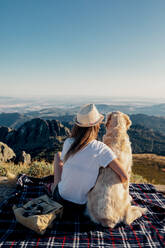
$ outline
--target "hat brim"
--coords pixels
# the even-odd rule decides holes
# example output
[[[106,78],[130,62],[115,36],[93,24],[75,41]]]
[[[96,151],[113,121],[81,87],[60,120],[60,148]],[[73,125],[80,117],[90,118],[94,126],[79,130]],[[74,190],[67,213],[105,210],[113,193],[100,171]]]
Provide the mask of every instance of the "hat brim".
[[[76,118],[75,118],[74,122],[75,120],[75,124],[81,127],[89,127],[94,126],[99,123],[104,119],[104,116],[100,114],[100,118],[94,123],[83,124],[78,122]]]

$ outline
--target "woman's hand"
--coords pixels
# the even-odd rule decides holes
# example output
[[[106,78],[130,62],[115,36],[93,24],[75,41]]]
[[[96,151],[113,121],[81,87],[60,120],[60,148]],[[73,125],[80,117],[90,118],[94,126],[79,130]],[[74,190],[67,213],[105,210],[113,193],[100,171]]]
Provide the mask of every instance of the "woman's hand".
[[[119,176],[123,184],[124,183],[127,181],[128,181],[128,177],[124,169],[123,168],[122,164],[120,163],[118,159],[115,159],[109,163],[108,166],[114,170]]]

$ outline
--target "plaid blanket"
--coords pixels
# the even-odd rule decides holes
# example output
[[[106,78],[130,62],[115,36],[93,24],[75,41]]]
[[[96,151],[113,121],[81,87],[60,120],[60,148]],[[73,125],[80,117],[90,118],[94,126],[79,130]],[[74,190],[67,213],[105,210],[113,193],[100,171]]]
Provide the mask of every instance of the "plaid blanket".
[[[0,247],[60,247],[98,247],[96,248],[109,247],[118,248],[123,247],[127,248],[142,247],[165,247],[165,199],[162,194],[158,193],[155,189],[153,185],[147,184],[130,184],[130,193],[133,199],[133,205],[139,205],[148,209],[148,213],[135,221],[130,225],[119,224],[114,229],[101,227],[103,226],[92,223],[87,217],[77,213],[65,212],[61,220],[57,219],[53,221],[53,228],[47,230],[45,234],[41,236],[16,222],[12,209],[13,204],[20,206],[25,203],[30,199],[37,197],[46,193],[45,183],[53,182],[53,177],[51,176],[40,179],[32,178],[25,175],[20,175],[17,182],[18,186],[16,191],[10,196],[10,198],[0,203]]]

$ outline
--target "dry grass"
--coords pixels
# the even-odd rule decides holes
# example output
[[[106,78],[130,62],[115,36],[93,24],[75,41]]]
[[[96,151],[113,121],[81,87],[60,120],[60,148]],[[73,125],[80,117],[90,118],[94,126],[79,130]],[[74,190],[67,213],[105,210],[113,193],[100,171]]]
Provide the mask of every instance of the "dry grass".
[[[164,164],[165,166],[165,156],[161,156],[154,154],[133,154],[133,159],[144,159],[153,160]]]
[[[133,157],[133,166],[132,170],[134,174],[140,175],[149,182],[153,184],[161,184],[165,185],[165,156],[160,156],[153,154],[134,154]]]
[[[165,157],[156,155],[154,154],[134,154],[133,157],[133,165],[131,178],[131,182],[134,183],[145,183],[160,184],[164,184],[165,186],[165,170]],[[28,166],[22,164],[16,165],[13,163],[1,163],[0,166],[0,176],[6,176],[8,171],[13,174],[17,175],[20,173],[24,173],[30,176],[37,177],[41,178],[42,177],[50,175],[53,175],[53,163],[49,163],[44,161],[39,162],[37,161],[32,162],[32,164]]]
[[[30,165],[24,165],[20,163],[21,164],[16,165],[13,163],[1,163],[0,166],[0,176],[7,176],[7,171],[15,175],[17,175],[21,173],[23,173],[29,176],[37,177],[39,178],[50,175],[53,175],[53,164],[44,161],[38,162],[39,161],[35,161]]]
[[[141,175],[135,174],[132,172],[130,182],[133,183],[139,183],[137,184],[142,183],[150,183],[150,182],[146,180],[148,179],[143,178]]]

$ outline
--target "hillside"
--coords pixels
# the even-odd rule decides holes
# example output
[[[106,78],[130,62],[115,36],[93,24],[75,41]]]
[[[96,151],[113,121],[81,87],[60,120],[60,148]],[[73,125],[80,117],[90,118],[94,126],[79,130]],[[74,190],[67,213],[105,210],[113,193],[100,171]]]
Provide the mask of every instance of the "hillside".
[[[36,118],[26,122],[17,129],[17,130],[6,127],[0,127],[0,141],[5,143],[14,150],[16,154],[20,153],[23,150],[31,155],[33,159],[41,159],[43,158],[52,161],[54,152],[62,149],[63,142],[68,135],[72,127],[72,122],[61,122],[57,120],[44,120],[40,118]],[[140,125],[132,125],[128,133],[130,137],[133,153],[154,153],[160,155],[165,155],[165,135],[156,131],[152,129],[146,128]],[[105,132],[105,126],[106,125],[102,124],[98,135],[98,139],[101,140]]]
[[[46,158],[44,159],[52,160],[54,155],[55,150],[56,151],[61,150],[63,142],[66,137],[69,133],[69,129],[68,128],[63,126],[60,122],[56,120],[51,120],[53,121],[48,120],[46,121],[39,118],[37,118],[29,121],[25,123],[20,127],[16,130],[5,127],[0,127],[0,141],[4,142],[5,143],[14,150],[15,153],[18,154],[23,150],[30,154],[31,156],[39,159]]]
[[[133,125],[128,132],[128,135],[129,133],[133,153],[154,153],[160,155],[165,155],[165,135],[164,135],[161,133],[155,131],[152,129],[142,127],[144,126],[137,125]]]
[[[134,125],[139,125],[143,126],[147,128],[151,128],[156,131],[161,132],[165,134],[165,104],[162,104],[142,107],[129,105],[117,105],[99,104],[95,104],[100,112],[105,115],[110,112],[118,110],[125,113],[129,115]],[[0,126],[5,126],[17,129],[24,123],[29,120],[36,118],[40,118],[46,120],[52,120],[56,119],[62,122],[72,122],[76,114],[80,107],[78,106],[71,107],[55,107],[43,108],[39,110],[29,111],[21,114],[17,112],[13,113],[0,113]]]
[[[165,185],[165,157],[163,156],[158,156],[154,154],[134,154],[133,157],[133,164],[132,171],[134,174],[142,176],[143,178],[147,180],[147,182],[154,184],[160,184]]]
[[[0,126],[4,126],[12,128],[17,128],[30,119],[30,116],[27,116],[23,114],[21,114],[17,112],[13,113],[0,113]]]
[[[138,125],[142,126],[146,128],[152,129],[157,132],[161,133],[165,135],[165,117],[150,116],[143,114],[137,114],[135,115],[130,115],[131,120],[133,124],[134,125]]]

